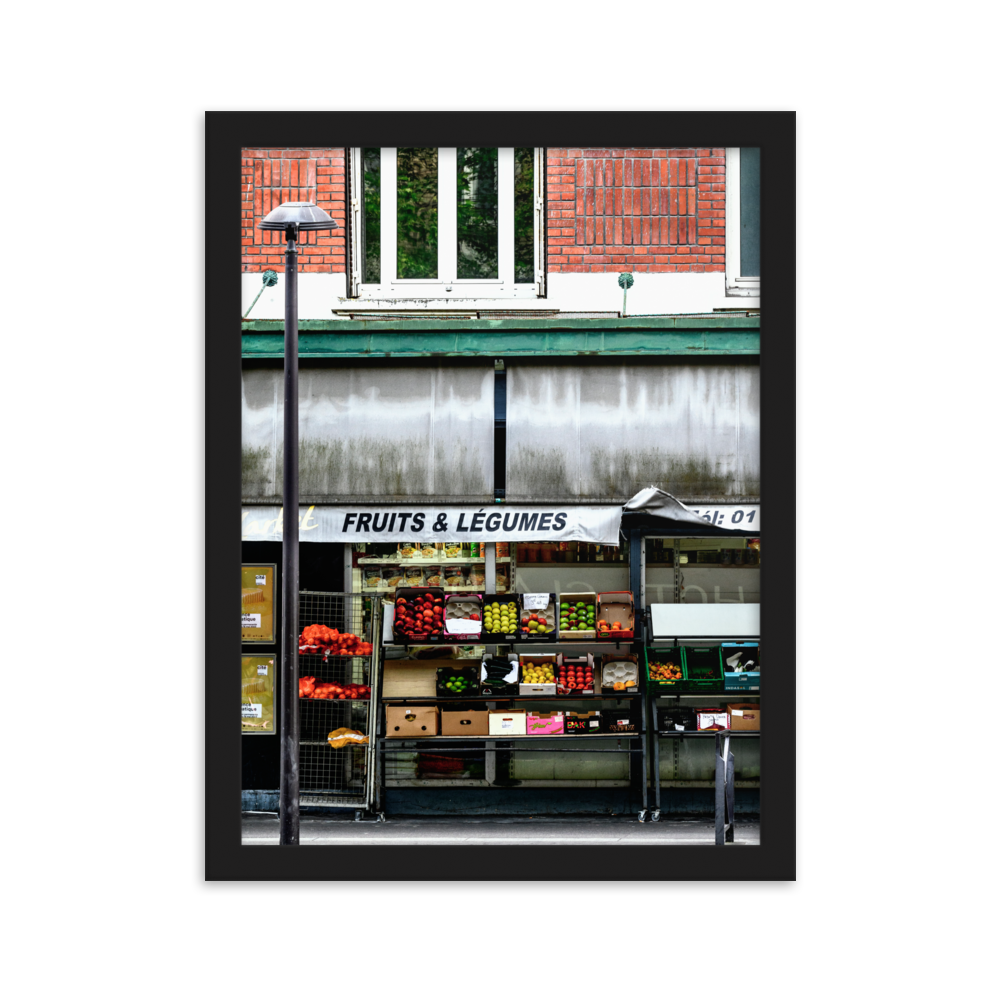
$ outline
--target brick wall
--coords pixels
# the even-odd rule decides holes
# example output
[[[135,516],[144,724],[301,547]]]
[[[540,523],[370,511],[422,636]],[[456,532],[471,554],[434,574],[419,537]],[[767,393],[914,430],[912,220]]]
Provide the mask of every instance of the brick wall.
[[[547,152],[547,272],[643,271],[648,272],[702,272],[725,271],[725,148],[647,148],[643,149],[549,148]]]
[[[242,149],[242,269],[245,273],[270,269],[283,272],[283,233],[258,230],[257,223],[275,207],[287,201],[313,201],[336,220],[340,228],[331,232],[305,232],[300,243],[300,272],[344,272],[346,268],[345,152],[343,148],[301,148],[297,149]]]

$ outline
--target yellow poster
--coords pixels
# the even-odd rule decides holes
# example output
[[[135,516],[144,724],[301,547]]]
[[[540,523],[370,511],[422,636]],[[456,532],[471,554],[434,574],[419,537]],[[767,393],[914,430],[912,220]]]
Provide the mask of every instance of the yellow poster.
[[[275,643],[274,589],[276,564],[253,565],[249,564],[242,564],[242,643]]]
[[[242,655],[242,733],[247,734],[262,734],[273,735],[275,731],[275,657],[271,655]]]

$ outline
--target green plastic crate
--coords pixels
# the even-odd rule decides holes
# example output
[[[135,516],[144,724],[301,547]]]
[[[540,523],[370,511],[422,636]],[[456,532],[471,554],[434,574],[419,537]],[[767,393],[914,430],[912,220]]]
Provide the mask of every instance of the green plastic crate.
[[[706,647],[682,646],[681,652],[684,677],[683,686],[680,690],[687,693],[720,693],[724,691],[724,678],[720,646]]]
[[[666,647],[651,649],[647,647],[644,650],[648,690],[657,695],[679,693],[683,691],[683,678],[675,680],[655,680],[651,677],[650,664],[658,662],[662,663],[668,661],[680,666],[683,674],[683,659],[680,647]]]

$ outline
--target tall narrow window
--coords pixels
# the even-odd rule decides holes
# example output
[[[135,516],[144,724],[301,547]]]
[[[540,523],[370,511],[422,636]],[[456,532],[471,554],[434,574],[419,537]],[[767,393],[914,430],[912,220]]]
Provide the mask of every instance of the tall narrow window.
[[[381,253],[381,196],[380,189],[381,183],[380,148],[364,148],[362,154],[364,219],[361,235],[361,251],[362,281],[376,283],[381,280],[380,257]]]
[[[436,148],[398,148],[397,153],[397,277],[403,279],[436,279],[438,274],[438,152]]]
[[[533,283],[535,279],[534,266],[534,246],[535,242],[534,221],[534,168],[535,150],[531,148],[514,148],[514,270],[516,283]]]
[[[498,161],[496,148],[458,148],[456,160],[457,200],[457,279],[495,279],[499,278],[498,255]]]
[[[725,262],[727,295],[759,297],[760,291],[760,147],[737,147],[726,149],[725,185]]]

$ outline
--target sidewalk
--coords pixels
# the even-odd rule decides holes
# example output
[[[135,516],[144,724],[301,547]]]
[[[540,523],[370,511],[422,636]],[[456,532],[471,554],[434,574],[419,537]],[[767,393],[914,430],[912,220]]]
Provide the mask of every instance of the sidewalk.
[[[432,845],[518,844],[522,845],[605,844],[646,845],[714,845],[714,821],[701,819],[662,819],[657,822],[639,823],[635,817],[566,818],[481,818],[389,819],[384,822],[356,822],[352,814],[338,817],[302,816],[300,823],[300,845],[369,845],[406,843]],[[242,844],[247,845],[278,845],[278,817],[272,813],[244,813],[242,819]],[[736,823],[736,845],[755,846],[760,844],[759,821]]]

